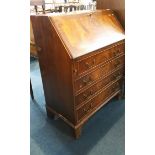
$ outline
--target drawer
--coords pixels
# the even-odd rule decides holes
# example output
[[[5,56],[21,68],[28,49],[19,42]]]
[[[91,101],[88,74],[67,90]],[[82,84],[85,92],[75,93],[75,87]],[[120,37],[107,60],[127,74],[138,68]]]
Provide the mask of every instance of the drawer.
[[[123,76],[124,68],[121,68],[110,75],[101,80],[96,84],[92,86],[86,90],[75,97],[75,105],[77,106],[91,98],[93,95],[102,89],[110,83],[117,80],[118,79]]]
[[[124,53],[125,51],[125,44],[123,43],[116,46],[113,46],[113,47],[106,50],[100,52],[100,53],[93,56],[91,56],[83,60],[78,62],[77,69],[76,69],[78,73],[78,74],[82,74],[83,72],[87,71],[92,68],[98,65],[103,64],[108,61]]]
[[[114,49],[111,53],[110,58],[113,58],[119,56],[123,54],[124,56],[125,52],[125,44],[123,43],[124,44],[120,44],[114,47],[113,49]]]
[[[100,105],[109,97],[113,95],[115,93],[120,90],[120,88],[121,80],[117,81],[117,82],[113,84],[102,92],[96,96],[91,100],[83,106],[77,110],[77,116],[78,120],[80,120],[84,117],[86,116]]]
[[[92,102],[91,101],[89,102],[78,110],[77,111],[77,119],[79,120],[91,112],[92,108]]]
[[[123,56],[119,58],[118,58],[113,61],[106,64],[97,69],[89,74],[83,77],[78,80],[75,81],[75,90],[77,91],[91,84],[96,80],[97,80],[113,70],[114,70],[124,64],[124,56]]]
[[[91,107],[94,108],[98,107],[100,104],[101,104],[108,98],[121,89],[121,87],[122,79],[113,84],[104,91],[92,99],[91,103],[92,103]]]
[[[120,67],[121,66],[125,64],[125,56],[124,55],[120,57],[111,62],[111,70],[113,70]]]

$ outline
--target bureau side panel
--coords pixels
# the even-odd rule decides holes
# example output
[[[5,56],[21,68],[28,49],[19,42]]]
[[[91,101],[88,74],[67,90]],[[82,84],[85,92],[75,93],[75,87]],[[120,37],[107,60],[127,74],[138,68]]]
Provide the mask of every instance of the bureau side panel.
[[[34,34],[36,45],[40,47],[41,49],[42,50],[38,51],[39,61],[43,84],[45,97],[47,106],[51,108],[74,124],[75,123],[74,108],[73,88],[72,83],[72,60],[67,53],[65,48],[63,44],[53,26],[49,20],[47,16],[31,16],[31,19],[33,27]]]

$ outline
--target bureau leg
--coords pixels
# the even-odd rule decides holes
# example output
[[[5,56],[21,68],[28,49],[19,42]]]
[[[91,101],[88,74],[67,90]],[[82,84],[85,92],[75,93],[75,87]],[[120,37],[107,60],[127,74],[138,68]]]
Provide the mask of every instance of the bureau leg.
[[[118,100],[119,100],[123,99],[122,92],[120,92],[117,96]]]
[[[74,130],[74,134],[76,139],[78,139],[80,137],[82,129],[82,126],[79,127],[75,129]]]
[[[58,117],[58,116],[50,111],[46,108],[47,117],[50,118],[54,119],[55,121]]]

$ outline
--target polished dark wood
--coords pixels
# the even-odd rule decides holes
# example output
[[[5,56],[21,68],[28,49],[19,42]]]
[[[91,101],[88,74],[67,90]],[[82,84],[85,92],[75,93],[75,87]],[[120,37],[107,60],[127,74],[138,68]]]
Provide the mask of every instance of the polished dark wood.
[[[121,93],[124,74],[124,69],[125,41],[124,30],[114,14],[114,12],[110,10],[89,11],[89,12],[64,15],[35,15],[31,16],[32,25],[36,44],[38,51],[39,62],[45,95],[47,115],[50,117],[56,115],[62,119],[74,129],[75,137],[79,138],[83,126],[86,121],[111,99]]]
[[[114,10],[116,15],[117,15],[117,17],[120,21],[124,28],[125,28],[125,0],[96,0],[97,2],[97,9],[110,9]]]

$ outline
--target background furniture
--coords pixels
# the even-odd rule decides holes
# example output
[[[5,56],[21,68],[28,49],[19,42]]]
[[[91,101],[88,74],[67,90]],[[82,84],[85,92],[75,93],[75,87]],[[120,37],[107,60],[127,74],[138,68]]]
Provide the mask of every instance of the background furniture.
[[[37,14],[38,12],[38,6],[41,6],[42,8],[41,12],[45,13],[45,0],[30,0],[30,6],[34,6],[34,8],[36,12]]]
[[[97,2],[97,9],[110,9],[114,10],[117,17],[120,21],[123,27],[125,28],[125,0],[96,0]]]
[[[33,88],[32,87],[31,78],[30,81],[30,94],[33,101],[34,99]]]
[[[124,39],[124,31],[117,19],[112,10],[101,10],[99,11],[95,11],[84,13],[80,13],[69,15],[61,15],[57,16],[53,15],[35,16],[31,16],[32,23],[36,45],[41,48],[38,52],[40,67],[46,102],[47,115],[50,116],[58,115],[60,117],[74,129],[75,136],[77,139],[80,135],[82,126],[96,112],[111,99],[116,96],[120,97],[121,95],[124,72],[124,56],[125,52]]]
[[[95,2],[91,0],[86,0],[88,1],[83,0],[79,1],[80,0],[73,1],[75,0],[70,1],[56,0],[51,0],[49,1],[45,0],[45,2],[42,0],[30,0],[33,1],[29,4],[32,6],[34,6],[34,8],[31,7],[31,14],[35,14],[50,13],[58,12],[57,13],[65,12],[65,13],[74,11],[83,10],[95,10],[96,8],[96,2]]]

